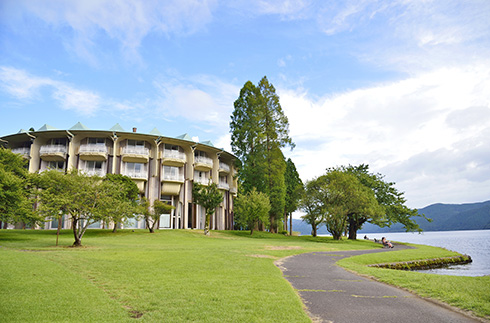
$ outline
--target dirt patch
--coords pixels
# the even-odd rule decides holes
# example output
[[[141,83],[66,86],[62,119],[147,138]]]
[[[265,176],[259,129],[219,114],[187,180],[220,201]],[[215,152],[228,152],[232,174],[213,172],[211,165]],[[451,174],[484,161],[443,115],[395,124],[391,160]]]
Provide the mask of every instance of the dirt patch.
[[[265,246],[265,249],[270,250],[293,250],[302,249],[302,247],[298,246]]]

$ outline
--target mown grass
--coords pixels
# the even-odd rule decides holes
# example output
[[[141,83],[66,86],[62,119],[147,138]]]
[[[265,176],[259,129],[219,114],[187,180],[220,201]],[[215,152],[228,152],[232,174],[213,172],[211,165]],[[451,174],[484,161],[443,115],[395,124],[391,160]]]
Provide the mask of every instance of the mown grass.
[[[368,267],[367,265],[383,263],[390,263],[450,256],[457,255],[457,253],[443,249],[434,247],[419,245],[411,245],[417,247],[417,249],[406,250],[363,255],[344,259],[337,263],[343,267],[361,274],[370,276],[380,281],[410,290],[423,297],[428,297],[442,301],[446,303],[464,310],[470,311],[474,314],[481,317],[490,318],[490,276],[475,277],[439,275],[417,272]]]
[[[122,230],[115,234],[105,230],[91,230],[85,235],[83,248],[70,248],[73,239],[70,231],[62,231],[59,247],[55,247],[55,233],[51,231],[28,231],[0,230],[0,256],[2,267],[0,274],[0,317],[6,321],[30,322],[75,321],[131,321],[135,319],[146,321],[186,322],[190,321],[211,322],[233,321],[264,322],[278,321],[309,322],[300,300],[292,288],[283,278],[279,269],[273,265],[275,259],[308,251],[358,249],[373,248],[370,244],[363,241],[336,242],[328,238],[288,237],[259,232],[251,236],[245,232],[212,232],[212,237],[205,237],[201,231],[161,231],[151,234],[143,230]]]
[[[213,232],[211,237],[205,237],[201,231],[177,230],[159,231],[151,235],[145,230],[122,230],[115,234],[107,230],[89,230],[84,238],[82,248],[70,248],[73,238],[70,231],[62,231],[59,247],[54,247],[56,236],[54,231],[14,230],[0,230],[0,317],[2,321],[14,322],[105,321],[111,322],[146,321],[185,322],[189,321],[206,322],[310,322],[298,296],[273,263],[276,259],[305,252],[380,248],[381,246],[368,241],[335,241],[327,237],[289,237],[259,232],[250,237],[249,232]],[[415,291],[423,295],[441,299],[453,305],[469,309],[482,316],[487,315],[489,300],[487,294],[483,295],[482,286],[488,291],[488,278],[440,276],[365,267],[370,263],[389,262],[449,256],[454,253],[439,248],[423,247],[419,249],[368,255],[343,260],[343,265],[348,268]]]

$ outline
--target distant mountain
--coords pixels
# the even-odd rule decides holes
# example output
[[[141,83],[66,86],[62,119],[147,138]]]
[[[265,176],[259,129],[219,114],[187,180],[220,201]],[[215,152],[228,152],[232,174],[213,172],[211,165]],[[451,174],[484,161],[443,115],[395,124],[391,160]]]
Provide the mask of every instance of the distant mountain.
[[[479,230],[490,229],[490,201],[485,202],[462,204],[442,204],[440,203],[431,205],[418,210],[419,214],[423,214],[428,218],[432,218],[432,223],[422,218],[417,218],[416,220],[420,227],[425,231],[441,231],[464,230]],[[394,225],[390,228],[381,228],[367,222],[358,233],[373,233],[396,232],[404,232],[403,226],[399,224]],[[311,227],[301,220],[293,219],[293,231],[299,231],[303,235],[311,235]],[[318,231],[318,234],[329,234],[322,225]]]

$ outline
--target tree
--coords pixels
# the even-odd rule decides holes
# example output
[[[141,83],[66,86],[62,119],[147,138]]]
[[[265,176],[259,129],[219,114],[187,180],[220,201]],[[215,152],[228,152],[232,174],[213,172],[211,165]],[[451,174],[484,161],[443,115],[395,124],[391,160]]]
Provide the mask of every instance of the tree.
[[[255,227],[261,222],[266,224],[269,220],[270,203],[268,197],[265,193],[259,192],[253,187],[252,190],[245,194],[238,197],[235,201],[235,220],[237,224],[243,227],[250,229],[252,235]]]
[[[287,231],[287,221],[288,215],[290,220],[289,230],[289,234],[292,235],[292,213],[299,208],[299,202],[302,196],[303,192],[303,184],[296,169],[295,165],[289,157],[286,163],[286,171],[284,177],[285,178],[286,190],[285,206],[284,215],[285,216],[284,221]]]
[[[36,217],[33,211],[32,202],[29,189],[30,183],[30,177],[26,168],[27,162],[19,155],[11,152],[11,151],[0,146],[0,229],[2,224],[6,228],[7,224],[14,224],[20,222],[34,225],[39,222],[40,218]]]
[[[281,108],[275,89],[264,76],[256,87],[249,80],[241,90],[239,97],[235,102],[230,125],[232,150],[239,159],[238,166],[239,170],[238,174],[245,193],[250,191],[254,187],[259,191],[265,193],[269,196],[272,206],[270,212],[270,232],[275,232],[277,228],[276,220],[281,219],[284,211],[285,188],[284,177],[285,168],[284,157],[279,150],[287,145],[294,149],[294,144],[289,136],[288,121]]]
[[[99,221],[105,220],[104,209],[100,207],[104,202],[108,195],[102,184],[102,178],[95,176],[87,176],[74,170],[65,175],[55,170],[51,170],[42,173],[42,185],[40,193],[40,206],[38,210],[41,214],[51,217],[58,218],[66,214],[70,219],[75,241],[72,246],[78,247],[82,245],[82,239],[89,225]]]
[[[210,235],[210,231],[209,228],[211,215],[212,215],[223,200],[223,194],[220,192],[216,183],[211,183],[206,186],[198,183],[194,183],[193,192],[193,197],[194,203],[203,206],[205,210],[205,222],[204,235]]]
[[[334,239],[338,240],[346,228],[349,215],[356,214],[365,214],[371,217],[379,216],[383,211],[377,202],[373,192],[362,184],[354,175],[336,170],[331,170],[325,175],[321,177],[325,190],[325,222],[328,231],[332,233]]]
[[[102,206],[104,209],[103,211],[107,217],[114,224],[113,232],[116,232],[119,223],[120,223],[127,219],[134,217],[136,210],[138,195],[139,191],[137,186],[130,177],[119,174],[107,174],[104,179],[104,188],[107,193],[107,198]]]
[[[323,210],[324,200],[323,202],[323,197],[320,193],[319,181],[316,178],[315,180],[307,181],[305,185],[304,195],[302,197],[298,206],[306,213],[300,218],[308,224],[312,226],[312,236],[315,237],[317,236],[317,231],[318,227],[322,224],[324,211]]]
[[[408,208],[405,203],[404,193],[400,192],[394,187],[395,183],[384,181],[384,176],[378,173],[374,174],[369,172],[369,166],[364,164],[357,166],[341,166],[336,170],[352,174],[358,179],[360,183],[369,189],[373,192],[379,205],[383,208],[384,212],[371,214],[353,213],[349,215],[349,222],[348,226],[349,232],[349,239],[357,239],[357,232],[366,221],[377,225],[381,227],[390,226],[395,223],[402,223],[407,231],[421,231],[420,226],[414,221],[413,217],[420,216],[417,210]]]

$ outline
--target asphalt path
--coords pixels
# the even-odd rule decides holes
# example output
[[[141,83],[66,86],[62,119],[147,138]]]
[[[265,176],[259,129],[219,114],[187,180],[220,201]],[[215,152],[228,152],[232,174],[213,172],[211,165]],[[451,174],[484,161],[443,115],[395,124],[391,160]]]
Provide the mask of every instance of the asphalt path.
[[[337,261],[344,258],[369,253],[394,251],[409,247],[398,245],[392,249],[383,249],[352,251],[307,253],[289,257],[281,261],[278,266],[283,272],[284,276],[292,285],[301,297],[311,317],[314,322],[356,323],[381,322],[387,323],[422,322],[483,322],[465,315],[450,308],[429,300],[424,299],[404,290],[354,274],[345,270],[336,264]]]

